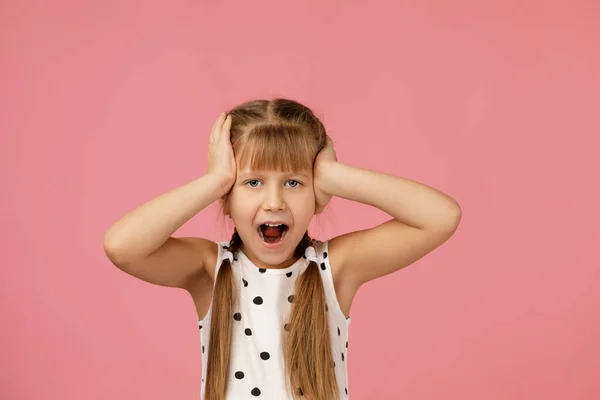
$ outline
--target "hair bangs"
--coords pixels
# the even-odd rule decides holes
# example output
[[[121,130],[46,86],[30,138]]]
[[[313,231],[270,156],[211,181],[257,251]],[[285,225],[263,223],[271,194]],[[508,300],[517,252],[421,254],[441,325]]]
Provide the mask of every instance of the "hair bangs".
[[[287,125],[283,126],[271,124],[256,125],[244,139],[241,152],[238,156],[241,169],[249,169],[253,171],[266,171],[295,172],[312,170],[317,151],[314,142],[304,130],[297,126]]]

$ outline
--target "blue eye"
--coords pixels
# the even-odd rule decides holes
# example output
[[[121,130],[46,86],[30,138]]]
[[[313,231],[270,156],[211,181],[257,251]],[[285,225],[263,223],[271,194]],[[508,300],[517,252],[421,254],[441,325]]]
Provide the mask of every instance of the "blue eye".
[[[286,182],[294,182],[297,184],[290,187],[294,188],[298,187],[303,184],[299,181],[295,180],[289,180]],[[259,180],[255,179],[251,180],[250,180],[246,182],[245,181],[245,185],[249,184],[251,182],[259,182]],[[256,186],[250,185],[250,187],[254,188],[258,186]]]

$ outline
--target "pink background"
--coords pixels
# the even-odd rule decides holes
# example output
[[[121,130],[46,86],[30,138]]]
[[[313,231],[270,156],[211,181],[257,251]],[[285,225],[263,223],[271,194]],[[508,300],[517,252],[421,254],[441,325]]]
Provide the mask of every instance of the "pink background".
[[[204,174],[209,130],[220,111],[251,98],[291,97],[309,105],[323,118],[341,162],[414,179],[447,193],[459,201],[464,214],[458,232],[444,245],[406,269],[361,287],[352,306],[349,355],[350,393],[352,399],[546,399],[592,400],[600,398],[600,294],[598,153],[600,73],[600,3],[593,1],[451,1],[364,2],[72,1],[3,1],[0,5],[0,83],[2,279],[0,285],[0,399],[198,399],[201,381],[200,346],[194,306],[186,291],[147,284],[116,269],[103,254],[103,234],[113,222],[142,203]],[[389,216],[369,206],[334,197],[330,210],[313,220],[310,234],[321,239],[379,224]],[[216,241],[229,238],[233,227],[222,223],[215,203],[181,227],[175,236],[203,236]]]

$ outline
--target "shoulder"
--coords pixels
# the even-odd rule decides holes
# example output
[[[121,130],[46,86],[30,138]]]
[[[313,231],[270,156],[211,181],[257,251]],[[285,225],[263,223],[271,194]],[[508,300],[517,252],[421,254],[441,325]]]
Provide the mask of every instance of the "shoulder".
[[[317,258],[320,261],[325,259],[328,258],[328,241],[322,241],[317,239],[313,239],[312,246],[315,250]]]
[[[214,280],[215,272],[217,271],[218,265],[222,260],[223,254],[226,250],[230,242],[228,241],[214,241],[201,238],[197,238],[202,249],[201,249],[203,257],[204,269],[207,274]]]
[[[210,255],[211,259],[207,267],[207,271],[214,280],[214,277],[218,271],[218,269],[223,261],[224,253],[229,250],[229,247],[231,243],[230,239],[223,241],[218,241],[214,242],[214,246],[213,250]]]
[[[334,281],[337,281],[340,275],[340,271],[342,266],[341,259],[338,255],[340,249],[335,244],[332,240],[323,240],[313,239],[313,246],[317,254],[317,257],[319,261],[319,264],[323,263],[330,268],[331,274]]]
[[[316,242],[314,245],[321,269],[330,272],[325,274],[333,285],[334,291],[340,311],[346,319],[349,319],[350,308],[356,292],[358,288],[351,279],[348,279],[348,275],[344,273],[345,257],[343,253],[343,246],[341,246],[339,241],[334,238],[329,240]]]
[[[358,285],[351,278],[347,272],[347,268],[348,252],[347,253],[348,243],[347,236],[341,235],[324,241],[322,247],[322,253],[326,253],[327,257],[327,262],[331,269],[331,275],[336,287],[344,287],[351,291],[355,291],[358,289]]]
[[[318,239],[313,238],[312,241],[312,246],[314,247],[317,254],[317,256],[321,256],[323,254],[320,254],[325,248],[327,245],[327,241],[322,241]]]

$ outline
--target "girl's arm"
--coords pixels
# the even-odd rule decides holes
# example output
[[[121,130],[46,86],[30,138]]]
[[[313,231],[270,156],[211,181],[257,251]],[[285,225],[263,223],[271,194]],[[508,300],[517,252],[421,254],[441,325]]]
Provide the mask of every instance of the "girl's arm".
[[[104,235],[104,249],[112,259],[121,263],[125,263],[146,257],[158,249],[176,231],[186,222],[206,207],[227,193],[227,182],[217,176],[207,174],[188,183],[173,189],[143,204],[127,214],[113,224]]]
[[[391,215],[394,219],[372,228],[342,235],[332,239],[329,245],[332,256],[341,270],[343,275],[349,277],[358,286],[368,281],[396,271],[416,261],[439,246],[452,236],[461,219],[461,210],[459,204],[451,197],[437,190],[414,181],[370,170],[355,167],[335,161],[329,161],[321,167],[320,179],[314,184],[317,190],[332,196],[336,196],[373,206]]]
[[[380,172],[359,168],[338,162],[329,162],[327,166],[323,168],[324,173],[322,185],[324,191],[332,195],[373,206],[387,213],[399,221],[412,227],[420,229],[445,230],[454,228],[458,221],[461,211],[457,202],[449,196],[439,191],[418,182]]]
[[[227,186],[222,178],[211,174],[207,174],[201,177],[154,198],[130,212],[113,224],[105,234],[104,241],[104,251],[111,262],[120,269],[128,274],[147,282],[162,286],[184,288],[193,295],[197,292],[196,284],[206,275],[205,267],[212,259],[218,246],[211,241],[200,237],[172,237],[171,235],[192,217],[207,206],[227,193]]]

